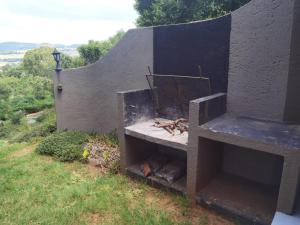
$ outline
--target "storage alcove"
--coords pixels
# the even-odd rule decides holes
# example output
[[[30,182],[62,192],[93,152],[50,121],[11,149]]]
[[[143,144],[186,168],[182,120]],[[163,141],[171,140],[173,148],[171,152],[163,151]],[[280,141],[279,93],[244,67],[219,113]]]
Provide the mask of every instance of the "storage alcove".
[[[204,138],[199,138],[202,159],[199,163],[203,162],[206,166],[206,171],[202,170],[203,174],[198,182],[199,187],[199,191],[197,195],[197,202],[213,208],[217,210],[246,222],[255,221],[259,224],[270,224],[276,211],[278,194],[280,185],[283,163],[283,158],[281,156],[249,149],[214,141]]]

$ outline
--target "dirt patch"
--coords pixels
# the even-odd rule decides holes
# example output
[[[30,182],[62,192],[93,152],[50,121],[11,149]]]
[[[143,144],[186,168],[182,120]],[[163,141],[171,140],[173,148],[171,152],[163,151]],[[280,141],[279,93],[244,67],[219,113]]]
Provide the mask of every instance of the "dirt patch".
[[[16,157],[21,157],[26,155],[34,151],[37,145],[36,143],[35,145],[31,145],[24,148],[18,151],[14,152],[7,157],[6,158],[6,159],[10,159]]]
[[[93,225],[97,224],[101,222],[101,215],[98,213],[93,213],[95,214],[90,214],[89,217],[89,224]]]
[[[82,175],[83,177],[87,177],[94,178],[100,176],[102,176],[106,174],[102,169],[89,163],[84,163],[84,164],[80,162],[71,162],[67,163],[64,163],[64,167],[69,171],[75,172],[78,174]]]
[[[103,224],[103,223],[108,224],[112,224],[113,220],[112,218],[113,218],[112,214],[110,213],[103,213],[105,214],[99,213],[90,213],[90,215],[89,213],[87,217],[88,223],[88,224],[92,225]]]
[[[174,203],[174,201],[169,195],[161,193],[154,193],[154,191],[151,191],[146,194],[145,199],[147,205],[153,205],[162,209],[172,214],[176,214],[181,211],[180,206]]]
[[[187,200],[182,199],[180,200],[176,200],[173,194],[169,193],[164,193],[152,188],[147,193],[145,197],[146,204],[151,205],[156,208],[160,210],[166,211],[170,216],[174,222],[181,222],[182,224],[201,225],[234,225],[235,223],[217,214],[211,210],[209,210],[197,205],[188,203]]]

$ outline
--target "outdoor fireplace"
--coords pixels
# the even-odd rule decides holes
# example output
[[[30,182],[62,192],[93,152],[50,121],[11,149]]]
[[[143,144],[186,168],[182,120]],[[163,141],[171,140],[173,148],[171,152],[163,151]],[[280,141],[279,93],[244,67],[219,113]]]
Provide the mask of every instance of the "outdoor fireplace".
[[[155,186],[167,188],[187,195],[199,203],[243,221],[262,225],[270,224],[276,211],[288,213],[293,213],[297,191],[299,187],[300,135],[299,125],[274,121],[262,120],[233,114],[227,111],[227,93],[210,94],[208,82],[200,77],[167,77],[159,76],[153,82],[154,86],[149,89],[118,93],[119,109],[119,135],[121,146],[121,162],[123,171],[134,177],[144,179]],[[155,125],[157,120],[173,120],[181,117],[188,120],[188,131],[173,134],[162,128]],[[177,169],[179,175],[171,182],[159,172],[170,164],[180,165],[183,169]],[[151,165],[161,161],[165,161],[158,166],[159,170],[152,173]],[[166,157],[166,161],[157,159]],[[174,78],[179,85],[174,85]]]
[[[150,74],[147,78],[151,89],[141,90],[137,90],[118,93],[119,121],[119,136],[121,143],[121,162],[123,171],[132,176],[144,179],[156,186],[163,187],[185,194],[186,194],[187,164],[188,134],[189,108],[189,101],[191,100],[206,96],[210,94],[210,82],[208,78],[197,76],[187,76],[155,75]]]
[[[230,15],[230,24],[229,63],[225,63],[224,76],[216,74],[221,66],[215,66],[216,70],[207,70],[210,78],[213,82],[211,91],[209,80],[168,75],[155,75],[151,88],[146,90],[123,92],[119,93],[119,136],[121,147],[121,158],[123,171],[144,179],[155,184],[185,193],[192,199],[203,205],[239,219],[244,223],[269,225],[276,213],[274,221],[283,214],[289,214],[299,221],[300,193],[300,149],[299,64],[299,1],[254,1]],[[153,159],[156,155],[169,157],[169,161],[176,160],[185,165],[185,173],[172,183],[148,174]],[[169,36],[159,33],[158,38],[167,40],[157,51],[161,55],[168,54],[154,65],[164,67],[178,66],[180,72],[189,70],[185,63],[195,61],[188,59],[176,60],[179,54],[186,56],[191,52],[191,48],[182,50],[173,47],[171,40],[175,35]],[[181,118],[188,119],[188,132],[175,135],[160,127],[155,127],[156,118],[175,120]],[[210,39],[203,43],[199,40],[202,49],[194,55],[205,56],[209,55],[203,49],[208,43],[217,44],[216,39]],[[206,66],[215,65],[216,60],[194,60]],[[159,70],[155,72],[168,74],[170,70]],[[224,83],[225,88],[213,88]],[[202,85],[195,84],[197,79]],[[194,70],[194,65],[188,65]]]

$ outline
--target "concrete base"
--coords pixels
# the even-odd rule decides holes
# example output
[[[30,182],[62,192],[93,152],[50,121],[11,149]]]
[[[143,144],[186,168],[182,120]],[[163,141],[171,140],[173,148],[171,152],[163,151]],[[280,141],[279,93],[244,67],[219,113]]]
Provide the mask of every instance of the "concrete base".
[[[251,224],[255,221],[255,224],[267,225],[271,223],[274,214],[276,210],[277,195],[276,190],[272,190],[272,188],[235,176],[227,174],[220,174],[212,179],[210,183],[201,190],[197,196],[197,202],[202,205],[209,207],[240,221]]]
[[[221,101],[222,95],[215,95],[215,98],[202,98],[196,101],[190,102],[190,129],[188,147],[188,169],[193,170],[188,172],[188,176],[187,187],[189,196],[193,198],[197,193],[199,202],[203,203],[222,212],[240,217],[253,223],[266,224],[270,224],[273,216],[276,210],[282,212],[289,214],[293,214],[294,205],[299,181],[300,141],[300,127],[295,125],[289,125],[258,120],[233,117],[235,116],[225,114],[221,115],[225,111],[223,108],[224,101]],[[280,168],[281,180],[272,180],[271,187],[272,192],[262,192],[263,183],[258,183],[250,188],[248,184],[244,185],[237,184],[235,181],[226,180],[222,183],[218,177],[223,168],[226,147],[235,146],[228,150],[235,151],[235,155],[244,154],[253,151],[257,157],[269,158],[271,162],[276,161],[274,171]],[[243,177],[243,170],[251,178],[255,177],[260,174],[259,170],[256,176],[253,171],[257,171],[251,164],[241,166],[239,175]],[[272,170],[267,176],[272,177]],[[214,105],[219,103],[219,107]],[[267,172],[262,169],[262,173]],[[206,113],[210,111],[214,113]],[[271,197],[270,193],[274,193]]]

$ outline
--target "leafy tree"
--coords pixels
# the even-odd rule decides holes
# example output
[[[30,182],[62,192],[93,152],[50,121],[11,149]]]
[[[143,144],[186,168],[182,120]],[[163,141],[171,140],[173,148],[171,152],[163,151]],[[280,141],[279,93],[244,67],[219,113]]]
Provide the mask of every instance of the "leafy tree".
[[[46,47],[42,47],[34,49],[33,49],[26,52],[24,56],[23,60],[20,66],[15,69],[16,71],[20,71],[24,72],[20,74],[22,74],[38,76],[46,77],[50,77],[53,73],[55,66],[55,62],[52,55],[53,49],[54,48]],[[61,53],[62,61],[62,68],[66,69],[67,68],[72,68],[77,67],[78,63],[77,59],[75,65],[72,57],[65,54]],[[4,74],[10,73],[18,76],[20,76],[19,73],[9,70],[11,71],[4,71]]]
[[[2,75],[9,76],[20,77],[25,74],[24,73],[24,72],[22,67],[18,65],[7,65],[9,64],[6,65],[1,68],[2,70]]]
[[[78,51],[81,57],[84,60],[85,64],[90,64],[95,62],[109,52],[109,50],[115,46],[118,43],[125,33],[123,30],[117,32],[117,34],[105,41],[98,41],[90,40],[87,44],[81,45],[78,49]]]
[[[61,53],[61,58],[62,68],[64,69],[73,68],[77,68],[85,65],[84,59],[79,56],[76,56],[72,57],[63,53]]]
[[[90,64],[96,62],[102,55],[100,43],[99,41],[90,40],[88,43],[89,44],[81,45],[82,46],[78,47],[78,51],[80,55],[84,60],[86,64]]]
[[[26,52],[24,56],[23,61],[21,66],[23,67],[25,73],[36,76],[41,76],[50,77],[53,73],[53,71],[55,67],[55,62],[52,55],[53,49],[49,47],[42,47],[34,49],[33,49]]]
[[[4,81],[3,83],[3,79],[1,79],[0,84],[0,99],[3,100],[7,100],[9,97],[11,93],[11,90],[9,86],[7,86],[7,85]]]
[[[151,26],[160,25],[181,23],[212,18],[223,15],[238,8],[251,0],[136,0],[135,8],[140,15],[136,22],[140,26]]]
[[[1,79],[0,82],[0,120],[5,120],[7,118],[9,111],[9,105],[7,104],[7,100],[8,100],[10,95],[12,91],[10,87],[4,82],[3,83],[3,79]]]
[[[52,107],[54,102],[53,97],[53,91],[52,80],[45,77],[28,75],[26,76],[18,77],[14,77],[2,76],[0,82],[0,120],[5,120],[10,119],[16,112],[20,111],[29,113],[32,112],[36,112],[46,108]]]

